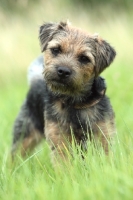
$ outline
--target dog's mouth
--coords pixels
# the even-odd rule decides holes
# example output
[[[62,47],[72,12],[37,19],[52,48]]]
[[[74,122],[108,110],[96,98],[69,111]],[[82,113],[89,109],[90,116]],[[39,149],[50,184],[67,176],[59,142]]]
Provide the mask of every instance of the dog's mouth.
[[[67,79],[67,81],[64,79],[65,80],[61,79],[50,79],[52,80],[48,80],[46,81],[48,86],[50,90],[56,93],[58,93],[72,96],[76,94],[77,92],[78,94],[79,88],[75,85],[73,85],[75,84],[71,82],[73,81],[68,81]]]
[[[50,88],[53,89],[55,92],[55,90],[59,91],[63,91],[70,90],[70,83],[68,82],[67,84],[67,82],[63,80],[59,80],[54,79],[47,81],[47,84],[52,87]]]
[[[64,79],[58,79],[54,78],[50,80],[51,83],[56,84],[65,85],[63,86],[67,85],[65,86],[69,85],[69,82],[71,82],[67,80],[67,81]]]

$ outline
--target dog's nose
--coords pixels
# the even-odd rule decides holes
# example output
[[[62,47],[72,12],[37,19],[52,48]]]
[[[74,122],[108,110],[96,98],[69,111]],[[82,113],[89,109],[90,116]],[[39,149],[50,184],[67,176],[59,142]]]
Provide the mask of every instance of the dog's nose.
[[[59,77],[62,78],[68,78],[71,74],[71,70],[69,68],[60,66],[60,67],[57,68],[57,72]]]

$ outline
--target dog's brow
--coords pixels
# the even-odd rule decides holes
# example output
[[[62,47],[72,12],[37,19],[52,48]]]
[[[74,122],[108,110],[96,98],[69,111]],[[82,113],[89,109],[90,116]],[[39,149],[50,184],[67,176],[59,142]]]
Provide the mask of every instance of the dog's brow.
[[[49,42],[48,47],[49,48],[55,47],[59,47],[60,46],[59,42],[58,42],[54,40],[53,40]]]
[[[91,61],[94,66],[95,64],[95,60],[93,54],[90,52],[86,52],[85,55],[90,58]]]

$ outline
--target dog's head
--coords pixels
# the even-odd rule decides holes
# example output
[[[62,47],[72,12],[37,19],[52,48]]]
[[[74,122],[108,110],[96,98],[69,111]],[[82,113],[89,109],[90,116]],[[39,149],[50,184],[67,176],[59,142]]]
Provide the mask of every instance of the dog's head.
[[[59,93],[73,96],[74,95],[78,95],[85,92],[89,88],[91,88],[94,78],[98,77],[101,72],[110,65],[114,58],[116,54],[115,50],[107,42],[96,35],[92,35],[85,32],[77,28],[72,27],[70,24],[61,22],[62,23],[47,23],[43,24],[40,28],[39,36],[41,48],[42,52],[45,52],[44,59],[45,60],[44,77],[48,85],[52,91]]]

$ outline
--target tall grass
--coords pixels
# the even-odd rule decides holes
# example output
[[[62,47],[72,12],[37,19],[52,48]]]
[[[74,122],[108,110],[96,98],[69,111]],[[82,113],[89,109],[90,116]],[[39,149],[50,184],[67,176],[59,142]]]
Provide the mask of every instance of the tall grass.
[[[99,10],[98,6],[92,10],[88,8],[78,7],[73,7],[69,4],[64,4],[63,2],[52,0],[54,1],[45,1],[38,5],[26,8],[25,15],[18,13],[5,13],[2,9],[0,13],[0,42],[1,46],[0,51],[0,59],[1,63],[0,72],[0,135],[1,136],[0,145],[1,149],[0,154],[0,164],[1,168],[0,179],[0,199],[6,200],[36,199],[44,199],[48,200],[57,199],[69,199],[73,200],[84,199],[114,199],[118,200],[125,199],[129,200],[132,199],[133,189],[133,138],[132,134],[133,126],[132,120],[133,100],[132,90],[133,92],[132,68],[133,58],[132,54],[133,50],[132,40],[133,30],[132,15],[128,15],[127,12],[110,12],[108,8]],[[115,48],[117,52],[117,56],[115,62],[102,74],[106,79],[108,88],[107,93],[110,98],[116,114],[117,134],[115,138],[115,142],[112,149],[113,153],[109,157],[105,156],[102,150],[97,151],[92,144],[88,144],[88,153],[85,155],[86,159],[82,160],[78,154],[74,151],[74,158],[71,165],[64,164],[60,172],[54,170],[50,160],[50,154],[48,146],[45,141],[36,149],[31,156],[24,160],[18,155],[14,164],[10,162],[9,154],[10,150],[12,135],[12,128],[13,122],[18,112],[20,106],[28,89],[27,80],[27,67],[34,58],[40,54],[40,49],[38,39],[38,29],[40,24],[44,21],[55,21],[69,19],[76,25],[91,32],[98,32],[101,36],[109,41]]]

